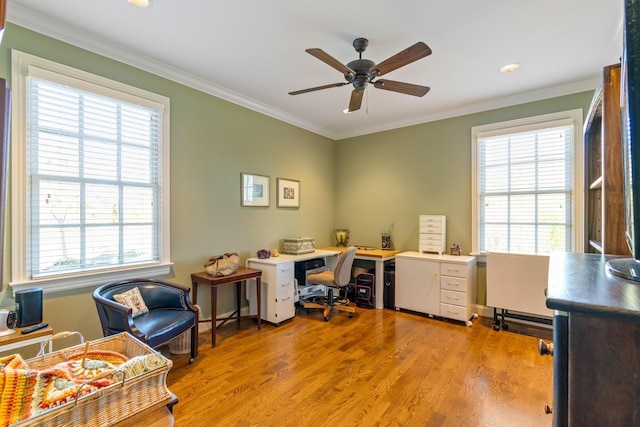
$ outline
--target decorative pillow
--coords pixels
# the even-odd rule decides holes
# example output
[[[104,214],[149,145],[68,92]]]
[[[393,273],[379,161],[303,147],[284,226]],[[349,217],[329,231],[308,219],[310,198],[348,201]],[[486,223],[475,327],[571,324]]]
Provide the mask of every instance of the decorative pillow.
[[[144,301],[138,288],[136,287],[120,294],[114,294],[113,297],[116,301],[133,309],[132,315],[134,318],[138,316],[150,312]]]

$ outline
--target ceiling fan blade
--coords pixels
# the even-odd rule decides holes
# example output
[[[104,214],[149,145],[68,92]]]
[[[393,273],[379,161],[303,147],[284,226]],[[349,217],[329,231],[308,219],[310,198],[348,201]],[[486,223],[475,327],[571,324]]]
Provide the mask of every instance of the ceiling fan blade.
[[[347,112],[352,112],[360,109],[361,106],[364,93],[364,88],[360,88],[362,89],[354,89],[351,96],[349,106]]]
[[[356,73],[351,69],[319,48],[312,48],[304,50],[313,56],[329,65],[335,69],[343,73],[349,73],[355,75]]]
[[[380,79],[382,80],[377,80],[372,84],[377,88],[420,97],[424,96],[425,94],[429,92],[430,88],[423,86],[407,83],[388,80]]]
[[[375,75],[380,76],[431,54],[432,52],[430,48],[423,42],[417,42],[417,43],[378,64],[371,67],[369,71]]]
[[[341,82],[339,83],[335,83],[306,89],[289,92],[290,95],[296,95],[310,92],[320,90],[336,87],[340,87],[349,84],[348,82]]]

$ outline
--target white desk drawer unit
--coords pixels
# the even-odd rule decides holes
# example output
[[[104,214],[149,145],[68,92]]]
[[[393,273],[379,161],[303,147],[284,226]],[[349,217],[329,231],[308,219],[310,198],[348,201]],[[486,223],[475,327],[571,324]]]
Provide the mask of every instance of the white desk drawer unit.
[[[440,279],[441,297],[440,312],[441,316],[465,322],[469,326],[471,326],[471,318],[475,317],[471,310],[471,282],[472,278],[469,274],[470,266],[465,263],[441,262],[440,267]],[[473,269],[475,272],[475,264]]]
[[[423,253],[428,252],[437,253],[441,256],[446,250],[446,216],[442,215],[419,215],[419,252]]]
[[[248,267],[262,269],[261,287],[261,318],[274,324],[278,324],[282,321],[289,319],[295,316],[295,308],[294,299],[295,295],[294,266],[294,261],[280,263],[264,264],[250,259],[247,263]],[[257,312],[257,308],[254,291],[248,289],[247,294],[249,296],[250,314]],[[255,281],[251,281],[247,286],[255,286]]]
[[[416,252],[404,252],[396,255],[396,304],[398,309],[402,308],[427,314],[462,321],[468,326],[472,326],[471,320],[478,315],[472,312],[473,301],[472,297],[476,284],[476,258],[468,256],[459,256],[427,254]]]

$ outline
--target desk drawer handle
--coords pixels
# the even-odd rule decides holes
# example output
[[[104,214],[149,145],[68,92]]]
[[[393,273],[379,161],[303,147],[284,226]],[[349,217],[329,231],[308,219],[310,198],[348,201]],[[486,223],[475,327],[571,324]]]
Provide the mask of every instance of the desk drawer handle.
[[[452,286],[459,286],[459,283],[453,282],[447,282],[447,285]]]
[[[458,272],[461,270],[452,268],[447,268],[447,271],[450,272]]]
[[[292,298],[289,296],[288,297],[282,298],[281,301],[286,301]]]
[[[447,296],[447,299],[457,301],[460,299],[457,297]]]
[[[453,314],[458,314],[461,312],[457,311],[447,310],[448,313]]]

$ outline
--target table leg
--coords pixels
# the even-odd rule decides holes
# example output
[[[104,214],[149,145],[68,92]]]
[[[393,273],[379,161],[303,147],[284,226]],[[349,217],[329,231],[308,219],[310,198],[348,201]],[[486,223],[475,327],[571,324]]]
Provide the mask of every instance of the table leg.
[[[380,260],[375,260],[375,290],[374,288],[375,308],[378,309],[383,309],[384,307],[383,303],[384,285],[384,261]]]
[[[212,342],[212,347],[215,347],[216,343],[217,316],[217,286],[211,286],[211,320]]]
[[[236,293],[236,297],[237,317],[238,324],[241,320],[241,286],[242,282],[240,281],[236,281],[238,282],[235,282]]]
[[[192,302],[194,305],[197,304],[197,287],[198,283],[194,281],[192,281],[192,291],[193,297]]]
[[[261,278],[259,275],[257,278],[256,276],[257,302],[257,316],[258,328],[260,331],[261,327]]]

